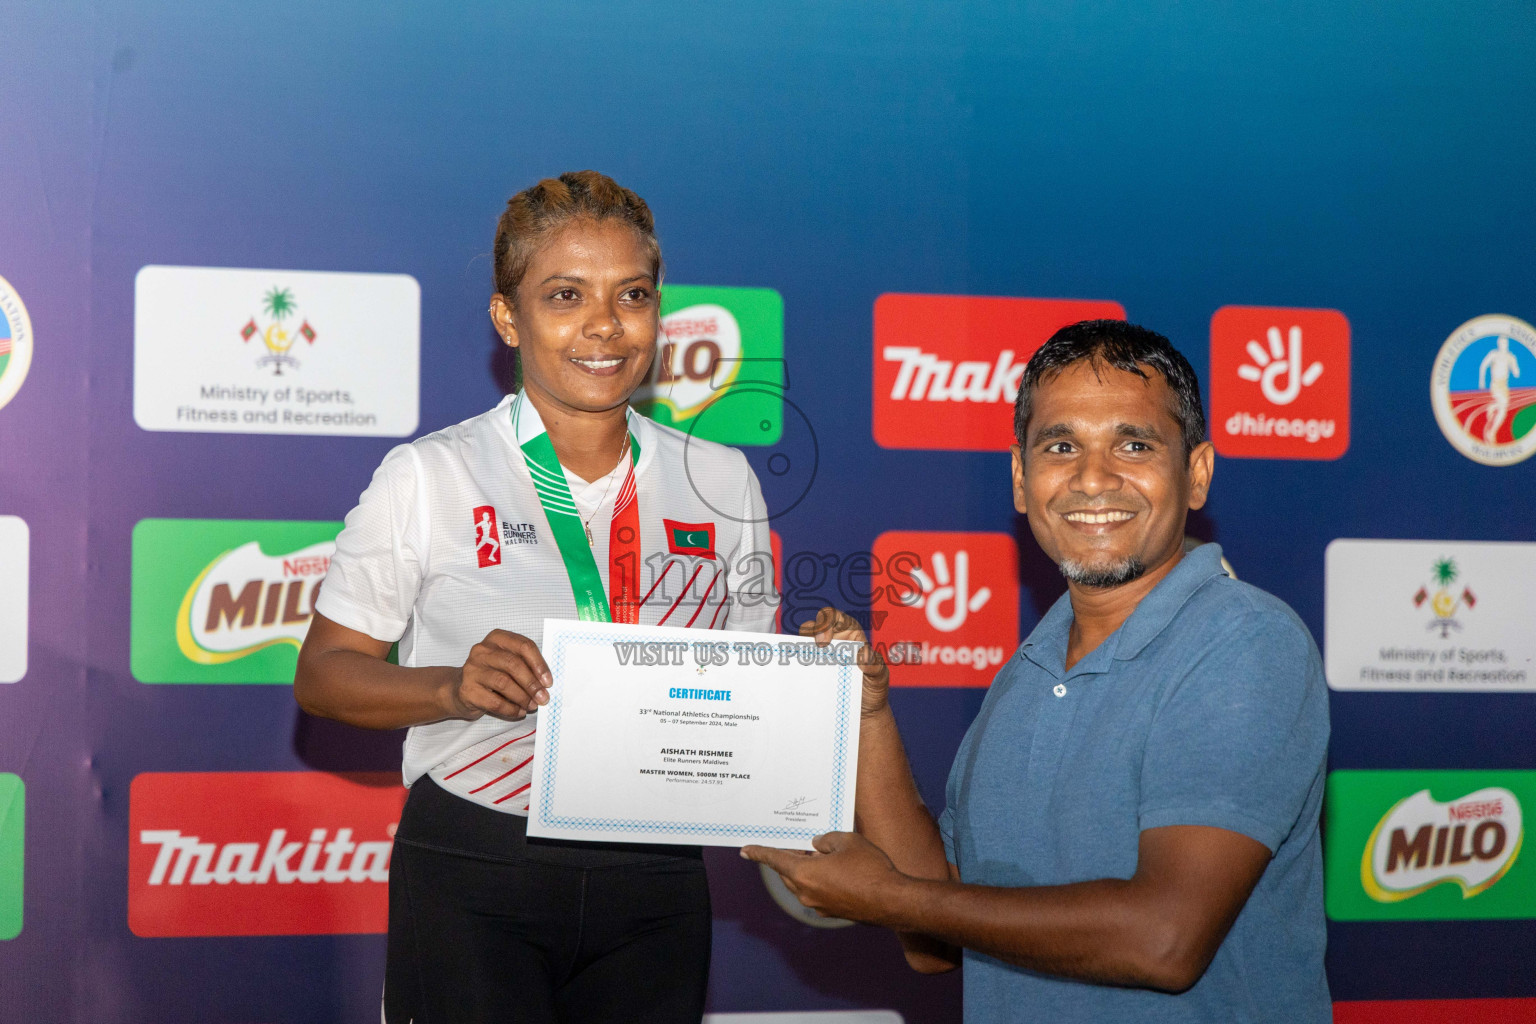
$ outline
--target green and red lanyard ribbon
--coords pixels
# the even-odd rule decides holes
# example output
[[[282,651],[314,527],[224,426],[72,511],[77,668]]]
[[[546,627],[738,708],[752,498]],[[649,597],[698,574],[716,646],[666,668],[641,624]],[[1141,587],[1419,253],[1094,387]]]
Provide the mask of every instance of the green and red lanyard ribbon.
[[[543,431],[520,445],[523,456],[560,553],[573,590],[578,617],[583,620],[638,624],[639,598],[640,530],[635,468],[640,456],[640,444],[632,431],[629,436],[630,459],[624,482],[616,497],[610,526],[609,549],[609,591],[605,595],[586,525],[581,521],[564,472],[547,431]],[[520,393],[509,408],[515,435],[523,397]]]

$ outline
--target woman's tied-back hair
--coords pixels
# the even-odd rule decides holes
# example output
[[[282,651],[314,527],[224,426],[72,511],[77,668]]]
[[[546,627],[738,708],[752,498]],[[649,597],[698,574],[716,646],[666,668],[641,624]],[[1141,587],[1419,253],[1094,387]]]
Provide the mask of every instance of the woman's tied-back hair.
[[[552,233],[575,219],[617,220],[631,225],[643,239],[651,261],[653,278],[659,285],[664,269],[652,214],[644,200],[599,171],[583,170],[545,179],[511,197],[498,222],[493,249],[494,287],[509,303],[515,304],[516,291],[538,246]]]
[[[1174,405],[1171,411],[1179,426],[1186,457],[1207,438],[1198,379],[1187,359],[1173,347],[1165,336],[1140,326],[1117,320],[1092,320],[1069,325],[1056,332],[1028,361],[1015,403],[1014,426],[1016,441],[1024,447],[1034,388],[1050,380],[1075,363],[1087,360],[1096,372],[1102,364],[1151,380],[1143,367],[1149,367],[1163,376],[1173,395]]]

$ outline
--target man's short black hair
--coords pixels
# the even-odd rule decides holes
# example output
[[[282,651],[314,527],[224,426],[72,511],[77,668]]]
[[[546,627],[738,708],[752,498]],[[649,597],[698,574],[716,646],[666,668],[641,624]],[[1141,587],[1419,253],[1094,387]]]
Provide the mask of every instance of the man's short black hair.
[[[1175,397],[1174,416],[1180,427],[1186,456],[1206,440],[1206,426],[1198,379],[1187,359],[1173,347],[1165,336],[1146,328],[1120,320],[1088,320],[1059,329],[1029,360],[1020,382],[1014,413],[1015,437],[1022,448],[1026,442],[1026,430],[1032,407],[1033,388],[1054,378],[1070,366],[1087,359],[1096,369],[1102,364],[1149,379],[1142,366],[1151,367],[1162,375]]]

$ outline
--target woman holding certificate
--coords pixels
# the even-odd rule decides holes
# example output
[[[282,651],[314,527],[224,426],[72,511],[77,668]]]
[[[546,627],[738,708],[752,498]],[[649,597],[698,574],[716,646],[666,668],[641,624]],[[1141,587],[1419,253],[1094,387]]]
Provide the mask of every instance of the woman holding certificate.
[[[297,668],[295,695],[307,712],[370,728],[409,728],[402,767],[410,793],[398,827],[390,874],[390,919],[384,1003],[387,1022],[698,1021],[702,1013],[710,944],[710,906],[699,849],[529,840],[525,834],[534,739],[553,676],[539,650],[545,617],[756,631],[771,630],[775,611],[766,512],[757,480],[741,452],[658,425],[629,408],[629,399],[646,380],[657,348],[662,262],[651,213],[639,196],[594,171],[545,180],[513,197],[497,226],[490,316],[499,335],[517,353],[522,388],[490,411],[390,451],[345,523]],[[399,665],[385,661],[397,641]]]

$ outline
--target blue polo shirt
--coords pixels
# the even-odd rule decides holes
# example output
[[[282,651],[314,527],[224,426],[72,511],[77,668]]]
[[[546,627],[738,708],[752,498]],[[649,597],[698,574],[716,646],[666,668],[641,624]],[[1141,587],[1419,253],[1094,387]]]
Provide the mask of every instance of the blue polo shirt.
[[[1110,637],[1068,671],[1065,660],[1073,612],[1067,595],[1058,601],[996,677],[954,760],[939,826],[949,859],[966,883],[1005,887],[1045,886],[1134,875],[1141,830],[1172,825],[1216,826],[1250,836],[1272,850],[1274,856],[1204,976],[1180,995],[1100,986],[1043,975],[966,949],[964,956],[964,1017],[967,1024],[998,1022],[1187,1022],[1325,1024],[1333,1019],[1324,968],[1325,931],[1319,821],[1329,727],[1327,691],[1317,650],[1306,627],[1282,601],[1221,571],[1219,546],[1208,543],[1187,554]]]

